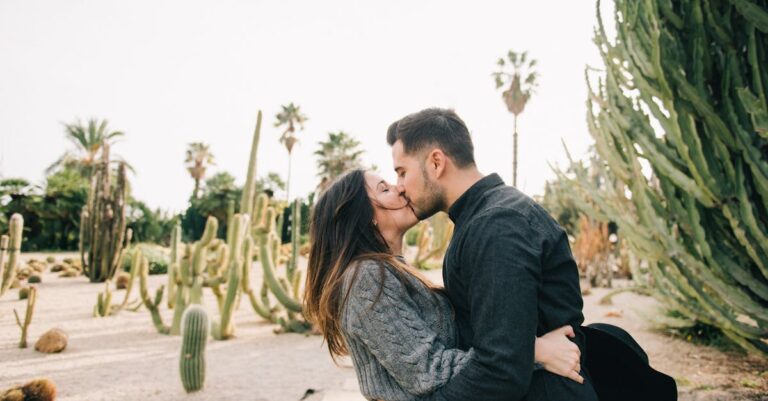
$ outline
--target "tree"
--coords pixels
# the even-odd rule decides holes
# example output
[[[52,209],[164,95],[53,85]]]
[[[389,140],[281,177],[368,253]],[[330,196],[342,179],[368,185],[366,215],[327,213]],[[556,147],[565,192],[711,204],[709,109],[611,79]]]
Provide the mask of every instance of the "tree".
[[[538,84],[536,81],[538,75],[534,69],[533,69],[537,62],[535,59],[528,60],[527,52],[517,53],[510,50],[507,55],[507,59],[500,58],[497,63],[499,70],[491,75],[494,77],[497,90],[506,86],[507,89],[502,92],[502,98],[509,112],[513,114],[514,118],[513,143],[513,154],[512,185],[517,186],[518,141],[517,118],[523,111]],[[506,71],[507,60],[511,71]]]
[[[200,185],[201,181],[204,179],[207,168],[212,165],[215,165],[213,153],[210,150],[210,146],[201,142],[195,142],[188,145],[185,162],[187,165],[188,172],[195,182],[195,185],[193,193],[193,199],[197,199],[199,195]]]
[[[292,165],[292,152],[294,145],[299,141],[296,136],[297,126],[299,131],[303,130],[303,124],[307,121],[307,117],[300,112],[300,107],[290,103],[291,104],[281,106],[282,110],[276,116],[275,127],[284,127],[284,130],[279,140],[286,148],[289,154],[289,157],[286,196],[289,201],[290,199],[291,171]]]
[[[116,139],[124,136],[123,132],[110,130],[106,119],[100,121],[97,119],[93,118],[88,121],[87,125],[83,125],[79,119],[76,123],[64,124],[66,137],[77,147],[75,153],[70,152],[66,152],[55,162],[46,169],[46,174],[49,174],[60,168],[68,168],[77,170],[82,177],[89,177],[94,168],[94,164],[98,163],[96,156],[104,143],[113,144]],[[117,158],[117,162],[125,162]],[[126,167],[132,170],[130,166],[126,164]]]
[[[359,148],[360,142],[342,130],[337,132],[328,132],[328,140],[319,142],[319,149],[313,153],[317,156],[318,177],[322,178],[318,187],[321,193],[329,186],[333,179],[348,170],[361,167],[362,163],[360,156],[365,152]]]

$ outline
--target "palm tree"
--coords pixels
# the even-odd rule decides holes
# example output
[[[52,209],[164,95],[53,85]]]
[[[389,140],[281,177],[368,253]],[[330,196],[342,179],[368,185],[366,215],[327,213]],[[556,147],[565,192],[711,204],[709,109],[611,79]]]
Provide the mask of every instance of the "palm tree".
[[[100,120],[93,118],[88,121],[87,125],[83,125],[79,119],[76,123],[64,124],[66,137],[76,145],[76,153],[66,152],[55,162],[44,171],[49,174],[60,167],[76,169],[84,177],[89,177],[95,165],[99,162],[97,154],[105,142],[109,144],[113,144],[117,138],[124,136],[124,133],[120,131],[111,131],[108,127],[108,120]],[[123,161],[118,158],[117,162]],[[125,165],[131,170],[130,166]]]
[[[303,123],[307,121],[307,117],[300,112],[300,107],[295,105],[291,102],[290,104],[281,106],[282,110],[276,115],[275,127],[285,126],[285,128],[279,140],[286,148],[289,154],[289,158],[287,182],[286,197],[290,201],[291,168],[292,160],[292,150],[294,146],[298,141],[296,134],[296,126],[298,126],[299,130],[303,130]]]
[[[313,153],[318,157],[317,161],[318,175],[321,179],[318,189],[322,192],[325,190],[335,177],[340,175],[349,169],[362,167],[362,163],[360,157],[365,151],[358,149],[360,142],[348,134],[342,131],[328,133],[328,140],[319,142],[319,149]]]
[[[508,109],[514,116],[513,147],[513,156],[512,185],[517,187],[517,166],[518,144],[517,117],[523,112],[526,105],[538,84],[536,81],[538,75],[533,68],[538,62],[534,59],[527,60],[527,52],[517,53],[510,50],[507,55],[507,58],[512,71],[505,71],[505,67],[508,63],[504,58],[500,58],[497,63],[499,70],[491,75],[495,78],[496,88],[508,87],[502,94],[503,100]]]
[[[204,179],[207,168],[212,165],[215,165],[214,158],[209,145],[199,142],[195,142],[188,145],[185,162],[187,165],[187,169],[191,176],[195,182],[195,186],[193,194],[193,198],[198,198],[200,187],[200,182]]]

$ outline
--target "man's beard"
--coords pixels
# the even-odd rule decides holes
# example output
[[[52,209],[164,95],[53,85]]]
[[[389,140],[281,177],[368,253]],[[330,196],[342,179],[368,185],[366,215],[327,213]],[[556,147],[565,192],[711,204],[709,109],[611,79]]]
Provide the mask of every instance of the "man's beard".
[[[424,182],[423,191],[424,196],[417,206],[418,210],[416,217],[420,220],[424,220],[432,216],[438,212],[444,209],[445,203],[445,198],[444,191],[436,184],[429,179],[426,171],[426,167],[422,164],[422,173]]]

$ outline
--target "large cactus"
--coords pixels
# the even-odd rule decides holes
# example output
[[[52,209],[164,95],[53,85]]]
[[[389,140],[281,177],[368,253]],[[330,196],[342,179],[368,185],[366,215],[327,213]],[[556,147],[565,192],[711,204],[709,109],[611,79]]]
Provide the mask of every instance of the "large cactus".
[[[182,343],[180,359],[180,373],[182,384],[187,393],[197,391],[203,388],[205,380],[205,349],[207,340],[209,323],[207,314],[204,308],[200,305],[191,305],[185,312],[183,318],[182,333]]]
[[[221,340],[227,339],[232,337],[234,333],[234,324],[232,318],[235,308],[236,301],[239,297],[240,286],[240,282],[243,270],[243,264],[250,264],[252,260],[252,242],[248,234],[249,228],[249,216],[245,215],[235,214],[230,221],[231,230],[229,230],[228,247],[232,251],[227,272],[227,291],[221,307],[221,317],[219,321],[213,323],[212,334],[216,339]]]
[[[649,261],[653,292],[659,299],[693,321],[715,326],[744,349],[768,351],[768,136],[768,1],[647,0],[641,1],[615,0],[617,39],[609,41],[600,20],[595,39],[607,68],[595,91],[590,88],[588,124],[598,152],[617,181],[599,188],[581,173],[574,190],[580,207],[599,219],[615,221],[635,254]],[[642,169],[645,162],[652,168],[651,177]]]
[[[21,214],[13,214],[9,222],[9,235],[3,235],[0,239],[0,268],[3,272],[2,279],[2,283],[0,287],[0,297],[5,294],[13,282],[16,278],[16,273],[19,261],[23,232],[24,221]],[[3,266],[6,252],[8,255],[8,261],[3,271]]]
[[[92,175],[88,199],[81,214],[80,247],[81,258],[85,271],[91,282],[102,282],[112,277],[117,269],[121,258],[126,229],[126,216],[125,212],[127,191],[126,184],[126,168],[124,163],[120,163],[117,172],[117,182],[113,186],[109,154],[109,145],[105,142],[102,146],[102,158]]]

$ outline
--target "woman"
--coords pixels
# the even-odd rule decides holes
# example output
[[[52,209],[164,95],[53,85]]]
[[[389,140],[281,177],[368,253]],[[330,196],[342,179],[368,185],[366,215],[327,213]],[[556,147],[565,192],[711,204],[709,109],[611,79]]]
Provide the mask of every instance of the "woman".
[[[419,222],[413,211],[395,189],[374,173],[354,170],[341,177],[324,193],[315,206],[310,229],[311,245],[303,312],[322,332],[333,358],[347,354],[351,355],[362,393],[368,399],[391,401],[402,400],[418,400],[419,396],[431,393],[460,371],[473,356],[473,350],[464,351],[456,348],[457,341],[451,306],[441,290],[409,269],[400,253],[405,232]],[[535,357],[538,367],[579,381],[583,380],[572,371],[579,371],[579,348],[565,337],[574,333],[566,326],[537,339]]]

